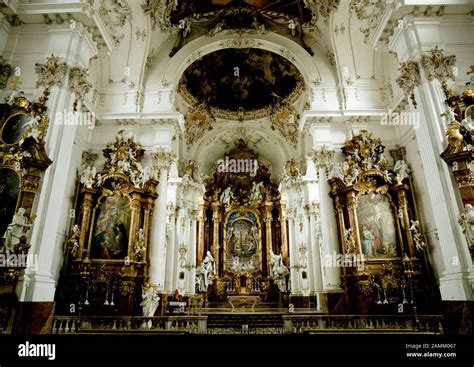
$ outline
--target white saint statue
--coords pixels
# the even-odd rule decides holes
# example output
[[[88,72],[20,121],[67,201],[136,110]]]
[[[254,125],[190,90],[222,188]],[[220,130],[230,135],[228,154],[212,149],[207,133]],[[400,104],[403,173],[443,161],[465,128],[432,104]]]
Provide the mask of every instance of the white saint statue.
[[[4,251],[8,254],[14,251],[16,246],[20,243],[20,238],[26,234],[27,229],[31,227],[31,224],[28,223],[28,219],[26,215],[26,210],[23,208],[19,208],[16,213],[13,217],[12,223],[8,225],[6,230],[3,236],[3,243]]]
[[[466,237],[469,247],[472,248],[474,247],[474,207],[470,204],[466,204],[464,212],[458,216],[458,221]]]
[[[282,259],[282,255],[275,255],[271,249],[270,251],[271,258],[270,261],[271,268],[270,269],[271,277],[274,278],[278,287],[281,292],[285,292],[288,291],[286,283],[286,278],[284,277],[288,274],[288,270],[284,264]]]
[[[146,183],[148,181],[151,179],[155,178],[155,171],[153,167],[145,167],[142,172],[141,175],[141,186],[143,187]]]
[[[343,166],[341,163],[337,163],[333,165],[329,175],[329,178],[338,178],[342,181],[344,181],[344,173]]]
[[[146,317],[153,317],[158,307],[160,298],[157,291],[154,286],[147,283],[145,283],[142,290],[142,301],[140,306],[142,306],[143,316]],[[151,328],[152,322],[151,320],[148,320],[148,328]],[[146,324],[145,323],[141,325],[143,328]]]
[[[259,182],[257,185],[255,182],[253,182],[252,187],[249,198],[251,203],[252,202],[263,201],[263,196],[261,192],[262,186],[263,186],[263,182]]]
[[[80,181],[86,188],[92,188],[94,184],[94,180],[96,175],[96,168],[94,167],[88,166],[90,167],[85,168],[81,176]]]
[[[210,280],[214,278],[216,274],[215,261],[213,257],[210,252],[211,251],[207,251],[206,257],[204,258],[203,263],[202,262],[205,272],[205,279],[206,289],[209,284]]]
[[[207,288],[205,284],[205,277],[206,271],[202,262],[201,265],[196,268],[196,283],[197,291],[200,292],[206,292],[207,290]]]
[[[396,179],[398,183],[401,183],[405,178],[409,177],[409,174],[411,171],[406,160],[398,160],[395,164],[393,171],[396,173]]]
[[[220,198],[221,202],[226,206],[230,206],[234,198],[232,191],[232,187],[228,186],[221,195]]]

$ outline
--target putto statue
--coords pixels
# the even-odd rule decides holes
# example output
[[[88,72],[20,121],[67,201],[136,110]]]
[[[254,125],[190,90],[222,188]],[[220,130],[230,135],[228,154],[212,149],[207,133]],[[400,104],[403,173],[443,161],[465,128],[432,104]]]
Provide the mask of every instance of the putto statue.
[[[418,220],[410,220],[411,224],[410,228],[409,228],[412,233],[413,241],[415,242],[415,246],[418,251],[421,252],[426,248],[426,244],[424,241],[423,236],[420,230],[420,224]]]
[[[41,140],[40,135],[41,134],[40,130],[40,126],[41,116],[32,116],[26,124],[28,128],[28,129],[26,133],[26,137],[30,137],[34,139],[37,143]]]
[[[20,242],[21,237],[25,235],[27,231],[31,226],[26,215],[26,210],[23,208],[19,208],[16,213],[13,217],[12,223],[9,224],[3,236],[3,248],[4,252],[8,254],[14,251],[16,247]]]

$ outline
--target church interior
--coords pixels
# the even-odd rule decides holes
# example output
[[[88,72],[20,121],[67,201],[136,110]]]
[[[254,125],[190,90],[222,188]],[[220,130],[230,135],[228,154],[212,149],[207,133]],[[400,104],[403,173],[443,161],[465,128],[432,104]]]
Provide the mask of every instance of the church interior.
[[[234,334],[403,333],[473,335],[474,315],[474,4],[464,0],[288,0],[66,0],[0,0],[0,334],[13,335],[165,333],[184,334]]]

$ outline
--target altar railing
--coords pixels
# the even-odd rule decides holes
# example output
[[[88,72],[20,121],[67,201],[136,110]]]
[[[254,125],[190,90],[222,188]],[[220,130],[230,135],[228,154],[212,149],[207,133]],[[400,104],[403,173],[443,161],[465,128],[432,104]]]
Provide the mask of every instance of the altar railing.
[[[55,316],[53,322],[51,334],[88,333],[109,333],[113,332],[120,333],[129,333],[153,332],[203,334],[207,334],[207,316],[176,316],[154,317],[127,316]]]
[[[409,332],[443,334],[442,316],[434,315],[413,316],[383,315],[370,316],[368,315],[283,315],[283,327],[284,333],[301,333],[334,332],[338,331],[347,333],[352,331],[382,333],[389,333],[398,332],[405,333]]]

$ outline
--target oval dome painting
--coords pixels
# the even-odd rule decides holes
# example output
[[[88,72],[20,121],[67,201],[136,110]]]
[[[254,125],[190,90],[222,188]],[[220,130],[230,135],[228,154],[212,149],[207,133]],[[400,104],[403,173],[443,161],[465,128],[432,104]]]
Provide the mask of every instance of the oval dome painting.
[[[259,49],[248,48],[246,49],[227,49],[214,52],[204,56],[189,66],[185,71],[181,80],[181,88],[185,88],[199,103],[205,103],[210,107],[214,107],[226,110],[236,111],[242,109],[249,111],[263,108],[283,100],[291,94],[302,80],[302,76],[296,67],[289,61],[283,57],[274,53]]]

